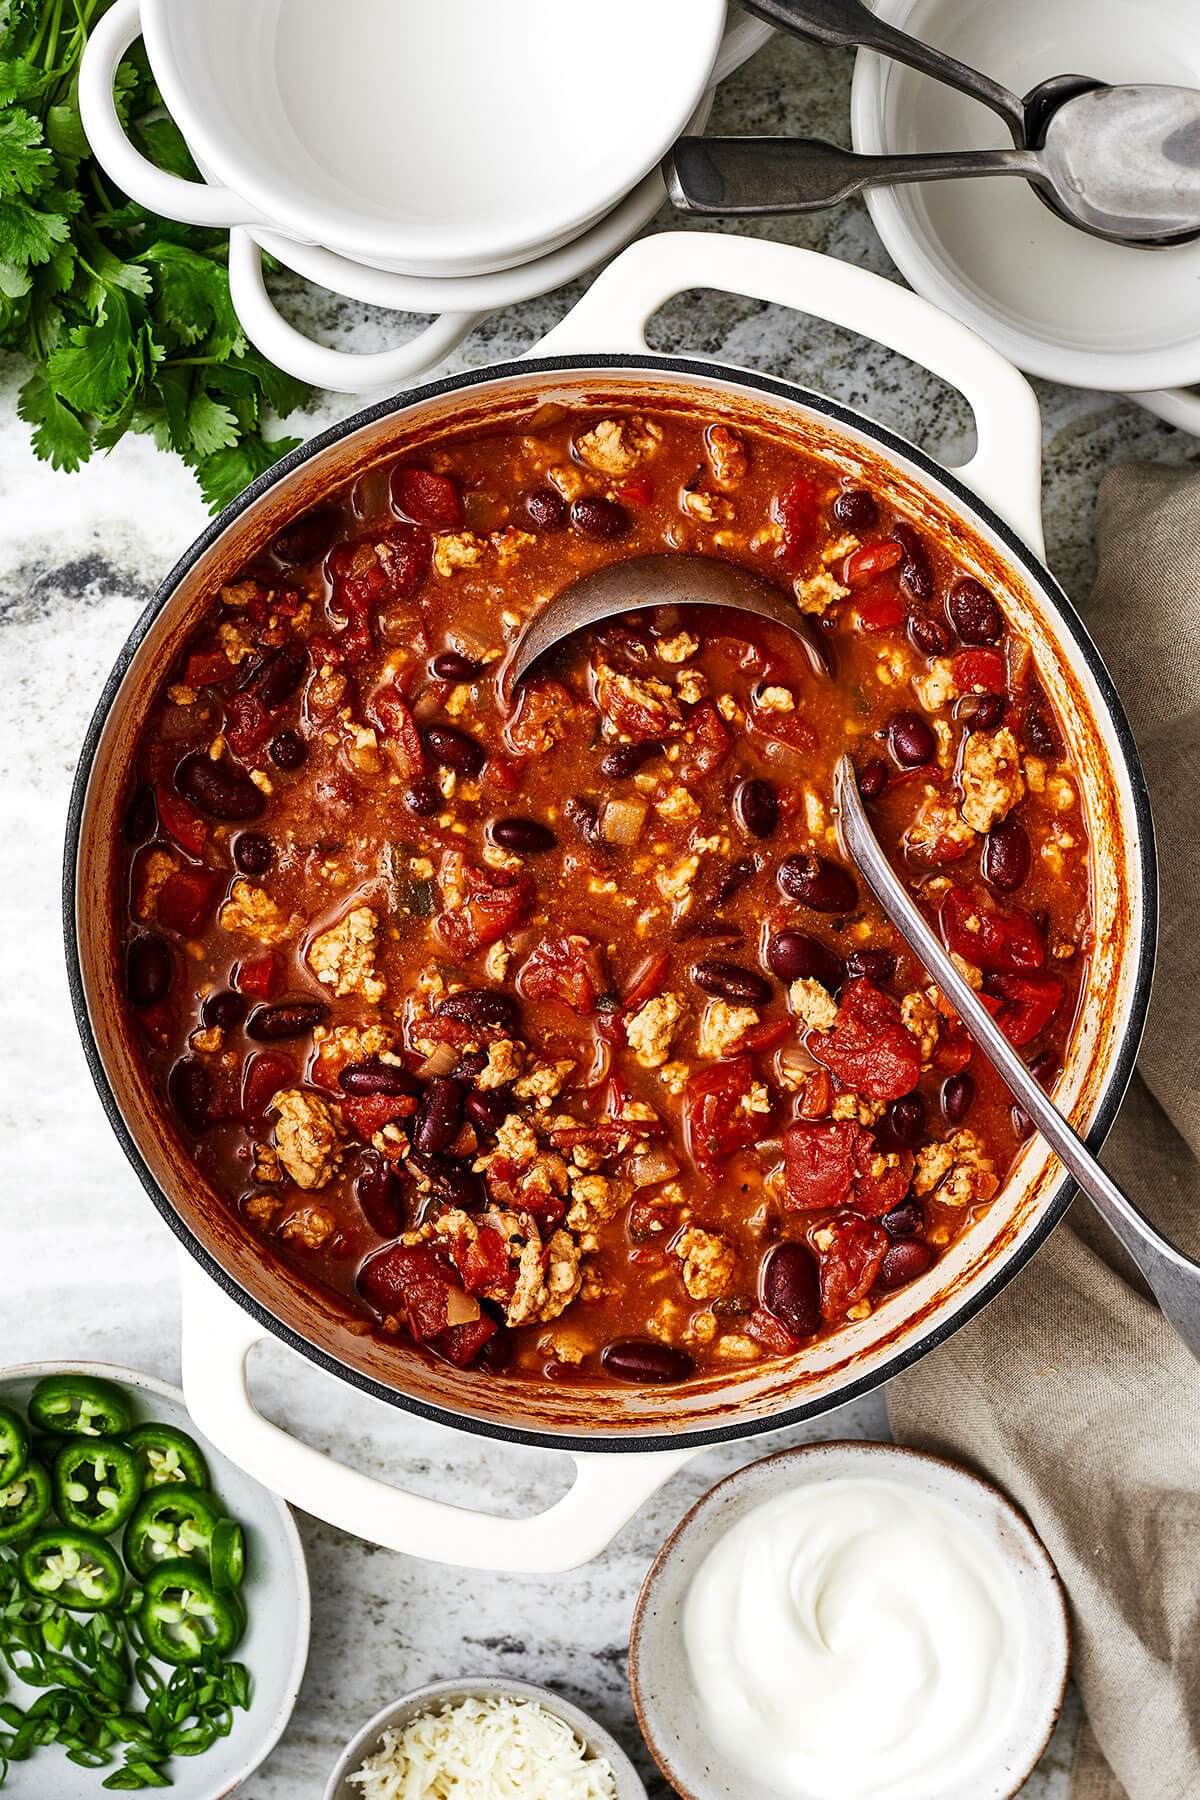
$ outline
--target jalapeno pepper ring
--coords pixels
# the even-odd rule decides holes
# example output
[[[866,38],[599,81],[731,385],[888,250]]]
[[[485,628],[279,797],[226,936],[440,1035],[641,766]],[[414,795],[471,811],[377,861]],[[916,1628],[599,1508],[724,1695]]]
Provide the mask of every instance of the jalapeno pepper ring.
[[[184,1559],[160,1563],[148,1576],[137,1622],[150,1654],[173,1665],[196,1663],[209,1648],[224,1657],[239,1643],[245,1628],[245,1612],[236,1594],[217,1592],[207,1570],[194,1560]]]
[[[144,1475],[134,1450],[119,1440],[104,1438],[69,1439],[58,1453],[53,1470],[55,1508],[62,1523],[107,1536],[121,1527],[132,1514],[142,1494]]]
[[[29,1416],[36,1428],[59,1436],[100,1437],[121,1437],[130,1429],[131,1415],[127,1399],[115,1385],[101,1379],[81,1375],[66,1374],[44,1378],[35,1388],[29,1402]]]
[[[111,1609],[119,1602],[124,1588],[124,1572],[115,1550],[101,1537],[89,1531],[60,1526],[37,1533],[24,1548],[20,1561],[20,1574],[27,1588],[39,1598],[53,1600],[73,1610],[92,1612]]]
[[[7,1488],[21,1473],[29,1459],[30,1449],[30,1436],[24,1421],[20,1415],[7,1406],[0,1403],[0,1489]]]
[[[52,1504],[51,1480],[48,1473],[41,1463],[30,1459],[17,1477],[0,1489],[0,1545],[11,1544],[38,1528],[49,1515]]]
[[[209,1489],[211,1483],[207,1462],[198,1444],[185,1432],[169,1424],[153,1421],[136,1426],[129,1432],[126,1441],[137,1456],[142,1467],[145,1489],[149,1489],[172,1484],[185,1484],[193,1488]]]
[[[219,1506],[207,1492],[187,1485],[171,1484],[152,1489],[143,1496],[127,1525],[122,1547],[126,1562],[137,1577],[143,1580],[162,1562],[193,1558],[208,1563],[213,1532],[222,1517]]]
[[[222,1517],[214,1528],[209,1548],[209,1567],[214,1586],[218,1591],[227,1592],[241,1588],[245,1574],[245,1542],[242,1528],[238,1521]]]

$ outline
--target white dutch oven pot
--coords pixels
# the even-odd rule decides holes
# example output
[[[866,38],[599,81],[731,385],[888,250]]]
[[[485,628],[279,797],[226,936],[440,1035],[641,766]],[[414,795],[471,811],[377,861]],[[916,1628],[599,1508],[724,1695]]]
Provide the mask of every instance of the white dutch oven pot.
[[[645,1499],[702,1446],[808,1419],[874,1387],[919,1356],[976,1311],[1030,1256],[1069,1203],[1068,1182],[1041,1143],[1029,1142],[1001,1194],[933,1268],[870,1315],[792,1360],[717,1373],[674,1390],[571,1386],[454,1370],[419,1351],[354,1329],[345,1312],[262,1255],[197,1172],[149,1093],[125,1025],[115,875],[125,771],[160,678],[216,587],[285,522],[366,466],[446,433],[522,418],[546,399],[676,408],[764,430],[827,455],[895,498],[930,532],[953,536],[956,557],[1003,593],[1014,626],[1028,637],[1082,777],[1094,853],[1095,949],[1059,1099],[1097,1143],[1113,1116],[1131,1070],[1147,1004],[1154,934],[1156,876],[1144,783],[1120,704],[1083,626],[1041,562],[1038,410],[1026,381],[981,339],[913,294],[871,274],[806,251],[738,237],[689,233],[645,239],[619,257],[531,358],[443,380],[362,413],[282,460],[220,517],[185,555],[143,615],[111,676],[83,746],[67,837],[65,908],[69,970],[80,1031],[109,1118],[150,1196],[185,1247],[183,1362],[188,1405],[197,1423],[233,1460],[307,1510],[344,1529],[396,1549],[462,1565],[532,1571],[563,1569],[597,1555]],[[249,1350],[268,1333],[380,1400],[469,1432],[566,1451],[577,1465],[574,1488],[540,1517],[515,1520],[479,1514],[391,1488],[322,1455],[258,1415],[246,1389]],[[748,371],[646,352],[645,324],[666,299],[692,288],[714,288],[798,308],[895,349],[964,393],[975,415],[979,448],[960,469],[944,470],[918,448],[823,396]]]

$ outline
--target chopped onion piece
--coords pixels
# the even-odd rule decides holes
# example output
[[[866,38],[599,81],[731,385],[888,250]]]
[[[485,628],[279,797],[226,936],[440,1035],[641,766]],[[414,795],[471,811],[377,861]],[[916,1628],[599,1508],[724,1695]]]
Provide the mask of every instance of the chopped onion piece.
[[[661,1147],[628,1157],[622,1165],[621,1172],[636,1189],[670,1179],[679,1173],[679,1164],[669,1152]]]
[[[446,1295],[448,1327],[474,1322],[481,1317],[481,1309],[477,1301],[466,1293],[454,1288],[449,1288]]]
[[[822,1066],[810,1053],[802,1042],[797,1041],[782,1045],[777,1056],[777,1067],[780,1079],[785,1081],[790,1077],[798,1083],[805,1075]]]
[[[458,1061],[458,1053],[450,1043],[440,1043],[431,1051],[417,1071],[418,1078],[429,1079],[436,1076],[443,1076],[452,1072]]]
[[[601,834],[606,842],[629,847],[636,843],[641,834],[649,808],[645,800],[638,798],[622,798],[606,801],[601,820]]]

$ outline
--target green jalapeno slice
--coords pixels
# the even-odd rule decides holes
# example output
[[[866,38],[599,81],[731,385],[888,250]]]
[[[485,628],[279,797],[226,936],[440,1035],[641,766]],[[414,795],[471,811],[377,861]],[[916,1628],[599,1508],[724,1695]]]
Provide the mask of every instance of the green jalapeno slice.
[[[116,1551],[101,1537],[91,1531],[60,1527],[38,1532],[22,1550],[19,1572],[27,1588],[40,1598],[51,1599],[71,1609],[90,1612],[110,1609],[120,1601],[124,1586],[124,1574]]]
[[[123,1543],[125,1560],[134,1574],[144,1580],[155,1566],[162,1562],[193,1558],[208,1562],[213,1532],[222,1515],[217,1503],[204,1490],[181,1484],[171,1484],[145,1492],[126,1528]]]
[[[17,1478],[25,1467],[30,1455],[30,1436],[24,1421],[19,1414],[7,1406],[0,1403],[0,1489],[5,1488]]]
[[[50,1513],[52,1502],[51,1480],[46,1470],[39,1462],[30,1459],[15,1480],[0,1489],[0,1546],[13,1543],[39,1527]]]
[[[132,1420],[129,1405],[121,1391],[110,1382],[81,1375],[65,1374],[46,1378],[37,1384],[29,1401],[29,1416],[36,1427],[59,1436],[110,1437],[123,1436],[129,1429]]]
[[[107,1438],[81,1438],[68,1440],[59,1451],[53,1470],[55,1509],[63,1523],[107,1536],[121,1527],[132,1514],[143,1492],[143,1473],[136,1454],[123,1442]]]
[[[151,1654],[175,1666],[196,1662],[210,1648],[223,1657],[238,1644],[245,1629],[245,1613],[236,1594],[217,1592],[207,1570],[195,1560],[183,1559],[159,1563],[147,1577],[137,1625]]]
[[[233,1519],[221,1518],[214,1528],[209,1548],[209,1567],[215,1589],[225,1592],[241,1588],[245,1574],[245,1541],[241,1525]]]
[[[206,1460],[198,1444],[185,1432],[165,1423],[151,1422],[137,1426],[128,1434],[127,1441],[141,1462],[146,1490],[170,1484],[185,1484],[194,1488],[208,1489],[211,1484]]]

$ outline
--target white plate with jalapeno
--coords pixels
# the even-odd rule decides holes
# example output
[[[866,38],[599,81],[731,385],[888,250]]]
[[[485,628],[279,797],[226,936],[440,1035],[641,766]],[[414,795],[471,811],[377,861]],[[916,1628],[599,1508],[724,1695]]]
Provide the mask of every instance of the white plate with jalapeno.
[[[209,1800],[232,1793],[267,1756],[290,1719],[307,1660],[310,1617],[309,1585],[302,1545],[288,1506],[222,1456],[194,1429],[179,1391],[152,1377],[105,1364],[32,1364],[0,1373],[0,1792],[6,1800],[85,1800],[105,1792],[168,1787],[177,1800]]]

